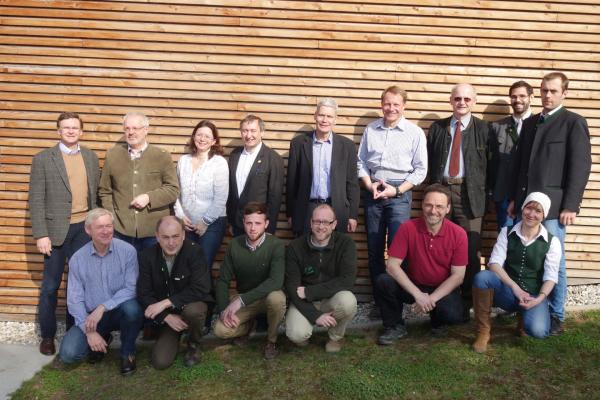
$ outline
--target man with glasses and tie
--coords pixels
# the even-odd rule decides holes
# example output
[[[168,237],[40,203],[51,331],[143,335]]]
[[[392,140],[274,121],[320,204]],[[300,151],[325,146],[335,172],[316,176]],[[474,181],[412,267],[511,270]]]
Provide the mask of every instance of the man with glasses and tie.
[[[290,299],[290,304],[286,319],[286,335],[293,342],[300,346],[307,345],[315,324],[328,329],[329,339],[325,347],[326,353],[340,352],[347,324],[352,320],[357,310],[357,300],[352,292],[357,272],[357,256],[355,243],[348,235],[335,231],[337,223],[336,214],[329,204],[320,204],[313,211],[310,219],[311,231],[293,240],[288,246],[286,256],[285,288]]]
[[[509,187],[509,197],[512,201],[508,208],[509,214],[515,214],[514,210],[520,210],[524,199],[532,192],[543,192],[551,198],[551,208],[543,223],[548,232],[560,239],[562,250],[562,255],[559,267],[558,283],[549,296],[551,317],[551,335],[557,335],[563,332],[562,323],[565,317],[564,307],[567,295],[567,285],[565,251],[566,226],[574,223],[579,209],[591,169],[591,148],[589,131],[586,120],[581,116],[564,108],[563,103],[566,97],[569,81],[566,75],[560,72],[552,72],[543,77],[540,90],[543,109],[541,113],[536,115],[524,122],[520,142],[514,156],[511,176],[512,181]]]
[[[133,245],[138,252],[156,243],[155,228],[159,219],[170,214],[171,207],[179,195],[179,186],[175,167],[168,151],[150,144],[146,140],[149,128],[149,119],[141,112],[130,112],[123,117],[123,124],[125,143],[118,143],[106,153],[106,157],[99,186],[99,196],[102,206],[114,215],[115,236]]]
[[[487,164],[489,151],[489,138],[490,132],[488,123],[472,115],[472,109],[476,102],[476,91],[470,84],[461,83],[454,86],[451,92],[450,101],[453,111],[452,116],[436,121],[430,127],[428,134],[428,148],[430,183],[440,183],[450,189],[452,208],[449,215],[451,220],[462,227],[467,232],[469,260],[462,288],[463,301],[465,305],[463,319],[468,322],[471,303],[471,288],[474,275],[481,269],[480,255],[482,219],[486,209]]]

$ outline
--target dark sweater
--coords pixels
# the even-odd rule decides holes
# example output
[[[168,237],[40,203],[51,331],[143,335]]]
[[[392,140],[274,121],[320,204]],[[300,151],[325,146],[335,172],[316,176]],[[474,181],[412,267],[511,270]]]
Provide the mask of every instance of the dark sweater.
[[[246,245],[246,234],[235,237],[230,243],[226,251],[223,263],[221,264],[219,277],[216,284],[217,312],[223,311],[229,303],[229,286],[232,279],[236,279],[236,288],[244,304],[248,305],[267,296],[270,292],[282,289],[284,273],[284,245],[282,241],[273,235],[267,234],[264,242],[255,251],[251,251]]]
[[[314,306],[312,302],[330,298],[338,292],[352,289],[356,279],[357,269],[357,255],[355,242],[348,235],[338,232],[333,232],[328,245],[323,248],[316,248],[310,242],[310,234],[304,235],[292,241],[288,246],[286,254],[285,287],[290,300],[299,311],[313,324],[323,314]],[[299,299],[296,289],[301,286],[305,286],[305,293],[306,299]]]

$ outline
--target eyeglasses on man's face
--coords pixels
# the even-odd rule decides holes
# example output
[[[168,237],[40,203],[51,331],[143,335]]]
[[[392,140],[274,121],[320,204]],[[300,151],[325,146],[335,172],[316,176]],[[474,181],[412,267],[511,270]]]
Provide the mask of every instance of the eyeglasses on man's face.
[[[336,220],[327,221],[329,220],[317,220],[311,219],[311,224],[317,226],[325,226],[327,227],[332,225],[335,221]]]

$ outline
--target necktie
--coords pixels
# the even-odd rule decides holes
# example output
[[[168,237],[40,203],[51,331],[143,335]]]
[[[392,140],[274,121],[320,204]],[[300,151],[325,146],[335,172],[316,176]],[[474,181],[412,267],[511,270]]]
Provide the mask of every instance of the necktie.
[[[454,138],[452,143],[451,150],[449,170],[449,177],[455,177],[459,174],[460,160],[460,153],[462,138],[461,126],[461,122],[457,120],[455,131]]]

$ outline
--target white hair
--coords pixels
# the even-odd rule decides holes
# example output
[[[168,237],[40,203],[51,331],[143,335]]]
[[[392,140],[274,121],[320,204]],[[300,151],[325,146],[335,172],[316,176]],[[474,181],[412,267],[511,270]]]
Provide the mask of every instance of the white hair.
[[[338,105],[336,101],[332,98],[322,98],[317,104],[317,111],[322,107],[328,107],[333,108],[336,114],[337,114],[338,109]]]
[[[149,119],[144,113],[137,111],[132,111],[134,112],[129,112],[124,115],[123,119],[123,123],[124,125],[128,118],[132,117],[136,117],[140,119],[144,127],[149,127]]]
[[[113,214],[109,211],[103,208],[95,208],[88,212],[88,213],[85,220],[85,225],[86,227],[91,225],[94,221],[101,217],[106,215],[110,215],[112,222],[114,219]]]

